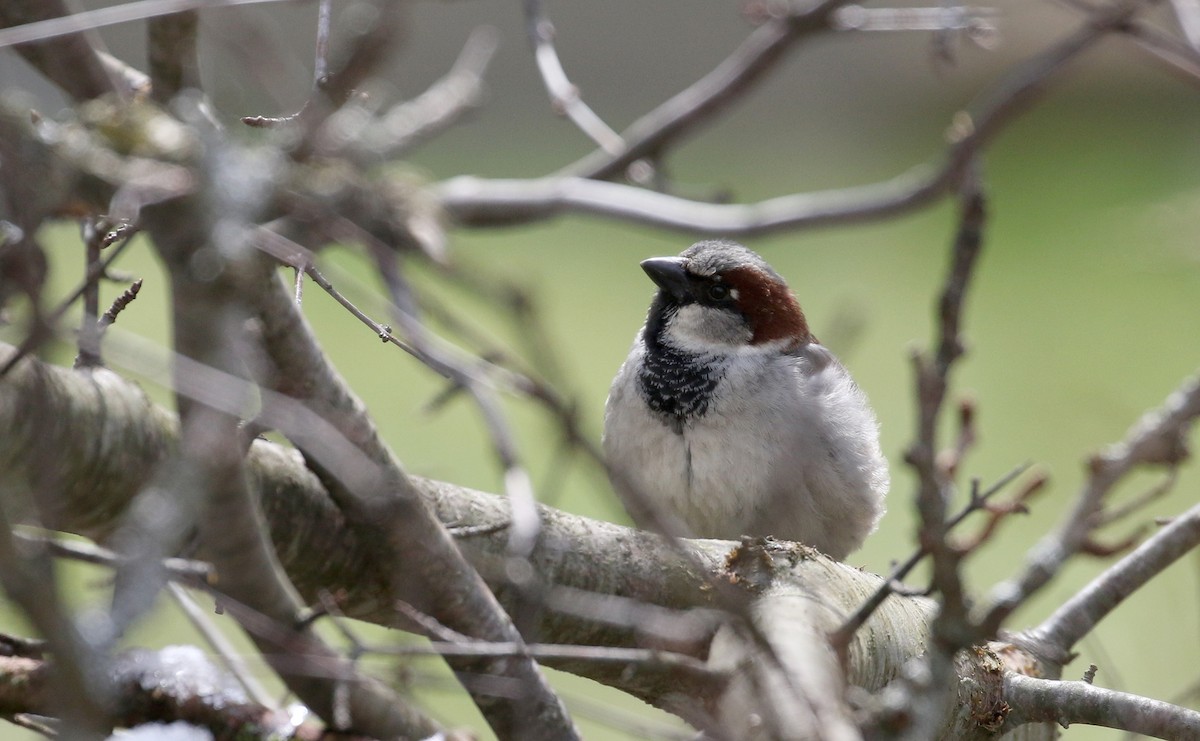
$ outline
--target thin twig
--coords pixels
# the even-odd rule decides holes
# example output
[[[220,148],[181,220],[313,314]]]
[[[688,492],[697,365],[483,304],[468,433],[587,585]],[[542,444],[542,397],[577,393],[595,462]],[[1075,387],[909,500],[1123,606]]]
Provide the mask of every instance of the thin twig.
[[[415,98],[396,104],[380,115],[367,115],[363,105],[351,101],[339,111],[332,114],[322,128],[327,136],[318,135],[317,147],[323,155],[341,155],[366,166],[382,160],[399,157],[421,143],[445,131],[478,105],[483,96],[484,76],[498,47],[498,32],[493,28],[481,25],[472,31],[450,70]]]
[[[250,668],[225,635],[213,622],[209,616],[182,587],[174,583],[168,583],[167,588],[168,593],[194,628],[198,631],[212,648],[222,663],[253,701],[269,709],[278,709],[273,697],[254,676]]]
[[[88,368],[101,365],[100,346],[100,332],[98,327],[99,305],[99,279],[86,285],[83,294],[83,309],[77,341],[78,353],[74,364],[76,368]],[[83,222],[81,230],[85,249],[85,273],[89,273],[100,261],[103,235],[100,230],[100,217],[86,217]],[[103,278],[105,274],[101,270],[98,277]]]
[[[621,176],[635,161],[655,157],[670,143],[678,140],[698,126],[711,121],[717,112],[748,92],[772,70],[797,41],[806,36],[830,30],[829,17],[837,7],[846,4],[847,0],[823,0],[791,15],[771,19],[758,28],[732,53],[705,76],[632,124],[620,137],[624,145],[617,155],[600,150],[565,168],[558,175],[604,180]]]
[[[74,303],[78,300],[98,281],[103,277],[109,267],[131,242],[127,237],[111,251],[105,259],[91,264],[82,282],[56,307],[46,316],[44,322],[45,326],[52,327],[59,322]],[[0,369],[0,377],[4,376],[23,358],[42,344],[48,338],[44,332],[33,332],[23,341]]]
[[[928,554],[929,550],[923,546],[919,546],[905,561],[893,568],[889,576],[869,598],[860,605],[835,633],[831,634],[830,639],[835,647],[846,647],[853,636],[886,599],[890,595],[896,593],[903,580]],[[979,492],[978,487],[972,486],[970,499],[963,505],[962,509],[946,522],[946,530],[948,534],[972,514],[988,508],[991,498],[1022,474],[1029,469],[1031,464],[1024,463],[1011,470],[985,490]]]
[[[314,89],[320,88],[324,83],[328,74],[328,64],[329,42],[331,30],[332,0],[319,0],[314,58],[314,76],[313,85]]]
[[[659,667],[667,667],[679,672],[690,680],[699,680],[707,682],[722,682],[729,678],[726,673],[709,668],[705,662],[688,655],[655,649],[557,644],[535,644],[493,643],[468,640],[456,641],[433,641],[427,644],[385,645],[363,645],[363,653],[399,656],[422,656],[426,655],[480,657],[528,657],[540,660],[565,660],[601,663],[636,664]]]
[[[617,155],[624,149],[625,143],[619,134],[605,123],[583,100],[579,90],[569,79],[563,67],[554,44],[555,28],[545,13],[542,0],[525,0],[526,32],[532,46],[538,69],[554,110],[570,119],[576,126],[605,152],[610,155]]]
[[[138,295],[143,284],[143,279],[137,279],[113,301],[109,308],[100,319],[98,323],[102,332],[116,321],[118,316]]]
[[[28,543],[35,543],[46,548],[49,553],[56,556],[116,569],[124,559],[119,555],[101,546],[80,541],[69,541],[49,536],[40,536],[25,532],[15,532],[14,537]],[[206,587],[214,576],[214,570],[211,564],[205,562],[173,557],[162,560],[162,566],[171,578],[198,587]]]
[[[514,435],[497,401],[490,392],[490,382],[482,375],[479,363],[470,364],[460,361],[444,350],[412,310],[402,308],[415,306],[415,301],[395,262],[395,252],[358,228],[354,233],[368,247],[389,290],[393,314],[408,338],[407,342],[395,336],[391,327],[374,321],[338,290],[310,260],[311,254],[278,233],[259,228],[260,241],[276,257],[289,256],[290,264],[300,264],[308,276],[383,341],[395,345],[468,393],[479,409],[503,470],[504,487],[513,507],[510,526],[511,556],[524,560],[532,549],[539,529],[536,499],[529,476],[519,462]]]
[[[59,737],[58,731],[50,725],[35,719],[33,715],[29,713],[15,713],[10,715],[5,715],[4,719],[17,726],[41,735],[47,738],[54,739]]]
[[[1096,514],[1094,522],[1096,528],[1101,528],[1123,519],[1143,509],[1152,503],[1159,500],[1173,489],[1178,479],[1178,471],[1177,467],[1171,467],[1167,472],[1163,479],[1133,499],[1117,507],[1104,507]]]
[[[953,364],[965,353],[961,332],[964,299],[982,246],[982,233],[985,216],[984,197],[978,175],[973,172],[962,185],[960,222],[952,251],[952,263],[940,296],[938,306],[939,333],[934,356],[913,355],[917,378],[918,424],[915,440],[906,452],[906,460],[918,475],[917,507],[921,517],[920,543],[933,557],[933,583],[943,597],[942,614],[948,616],[947,610],[960,615],[965,609],[957,564],[959,556],[950,546],[946,536],[948,524],[945,517],[945,508],[953,488],[947,474],[936,465],[937,427]]]

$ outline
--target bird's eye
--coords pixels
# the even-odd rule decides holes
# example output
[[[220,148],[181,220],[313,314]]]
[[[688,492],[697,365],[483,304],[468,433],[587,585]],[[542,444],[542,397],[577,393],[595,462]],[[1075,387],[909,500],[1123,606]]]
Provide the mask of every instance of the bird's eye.
[[[730,289],[726,286],[722,284],[713,284],[707,289],[707,294],[710,299],[716,301],[723,301],[729,298],[730,294]]]

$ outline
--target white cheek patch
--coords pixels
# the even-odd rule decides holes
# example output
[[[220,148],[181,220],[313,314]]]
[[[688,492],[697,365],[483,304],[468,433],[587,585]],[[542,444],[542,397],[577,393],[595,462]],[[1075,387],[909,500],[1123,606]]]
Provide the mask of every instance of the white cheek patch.
[[[678,309],[667,323],[666,334],[672,344],[683,350],[702,353],[739,347],[747,345],[752,337],[752,331],[743,318],[729,311],[693,304],[688,304]]]

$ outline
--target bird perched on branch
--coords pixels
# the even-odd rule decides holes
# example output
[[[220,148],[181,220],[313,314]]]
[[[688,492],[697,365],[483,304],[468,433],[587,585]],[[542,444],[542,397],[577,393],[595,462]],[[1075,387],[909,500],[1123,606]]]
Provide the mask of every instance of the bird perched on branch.
[[[800,541],[841,560],[860,546],[882,515],[889,480],[887,463],[879,446],[877,421],[866,397],[837,358],[813,336],[798,303],[785,282],[761,257],[738,243],[703,240],[675,257],[650,258],[640,265],[658,287],[646,320],[612,385],[606,406],[603,445],[615,486],[636,523],[654,529],[683,525],[690,536],[728,538],[751,534]]]

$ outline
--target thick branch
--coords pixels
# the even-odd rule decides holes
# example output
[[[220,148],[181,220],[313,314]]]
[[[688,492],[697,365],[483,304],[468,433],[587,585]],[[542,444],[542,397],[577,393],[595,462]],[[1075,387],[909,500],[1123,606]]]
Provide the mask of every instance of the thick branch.
[[[10,431],[0,437],[0,475],[15,479],[28,475],[29,446],[44,446],[56,451],[62,484],[63,518],[55,526],[103,540],[149,474],[174,446],[178,430],[174,416],[151,404],[137,387],[103,368],[85,373],[47,366],[27,358],[0,382],[0,428]],[[542,507],[542,533],[530,559],[542,582],[554,587],[537,631],[546,642],[620,646],[654,646],[677,640],[688,614],[673,611],[708,607],[711,579],[728,578],[725,559],[736,545],[718,541],[689,541],[689,558],[682,557],[658,536]],[[349,615],[388,625],[398,625],[391,585],[395,563],[378,561],[360,529],[344,517],[298,453],[261,440],[251,446],[246,470],[262,496],[261,506],[281,562],[303,597],[314,600],[321,589],[346,595],[341,604]],[[873,690],[894,679],[903,662],[922,651],[931,604],[921,599],[897,597],[881,608],[855,636],[848,650],[848,681]],[[830,609],[834,625],[878,588],[879,577],[799,550],[792,558],[788,578]],[[468,526],[507,522],[509,507],[503,498],[413,477],[413,486],[442,521]],[[578,659],[553,662],[555,666],[617,686],[656,704],[668,704],[681,687],[669,671]],[[461,550],[504,600],[509,595],[504,570],[509,548],[504,530],[462,539]],[[58,423],[38,440],[28,433],[29,420],[41,415]],[[698,638],[678,649],[703,657],[706,643]]]
[[[116,692],[114,707],[119,708],[114,723],[122,727],[131,727],[147,723],[183,721],[210,730],[215,738],[260,739],[264,741],[278,737],[283,720],[267,708],[250,702],[210,664],[204,663],[197,649],[174,647],[155,654],[144,651],[129,652],[118,660],[109,679]],[[53,665],[41,659],[5,656],[0,659],[0,715],[23,713],[54,715],[60,709],[50,700],[48,682]],[[307,724],[289,730],[292,738],[302,741],[315,741],[325,737],[321,728]]]
[[[286,289],[272,276],[255,292],[257,315],[262,320],[264,346],[275,368],[275,383],[335,425],[338,433],[360,450],[376,481],[365,487],[348,486],[362,472],[338,470],[348,462],[320,458],[320,468],[331,473],[330,490],[336,497],[339,508],[358,530],[374,559],[393,567],[384,570],[389,593],[385,606],[399,598],[419,605],[450,627],[476,639],[518,643],[523,641],[516,628],[429,509],[411,477],[406,475],[390,449],[383,443],[364,406],[328,360]],[[475,693],[474,698],[499,734],[524,732],[524,739],[557,733],[562,739],[575,733],[572,722],[530,657],[511,659],[447,659],[460,672],[495,674],[515,680],[525,689],[518,699]],[[330,442],[298,425],[281,430],[314,457]]]
[[[159,489],[169,491],[181,511],[194,510],[201,548],[217,569],[218,588],[234,603],[229,608],[273,668],[298,697],[337,730],[358,729],[375,736],[429,736],[441,729],[437,723],[382,683],[372,680],[320,638],[310,625],[298,622],[302,606],[268,538],[253,477],[247,475],[237,413],[250,399],[246,386],[228,385],[218,392],[229,408],[193,398],[180,391],[188,385],[191,365],[179,361],[175,367],[177,403],[182,420],[178,452],[154,475]],[[182,199],[146,212],[147,223],[160,254],[170,269],[175,342],[182,360],[191,360],[237,377],[248,364],[241,330],[249,311],[240,299],[254,276],[255,253],[246,245],[225,250],[226,268],[216,276],[195,270],[195,261],[218,250],[206,237],[213,230],[200,199]],[[120,590],[113,609],[123,608]],[[143,531],[149,523],[137,522]]]

